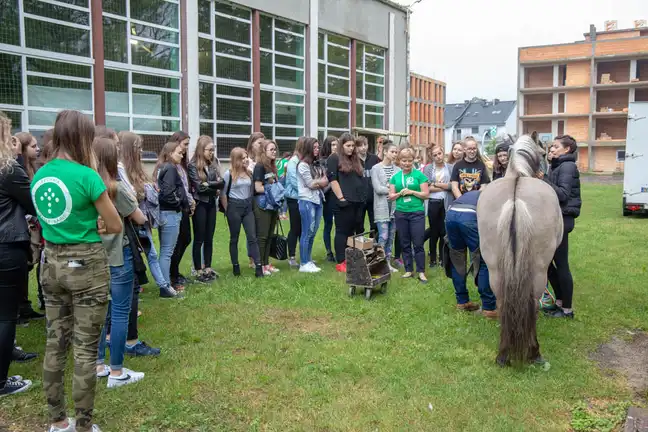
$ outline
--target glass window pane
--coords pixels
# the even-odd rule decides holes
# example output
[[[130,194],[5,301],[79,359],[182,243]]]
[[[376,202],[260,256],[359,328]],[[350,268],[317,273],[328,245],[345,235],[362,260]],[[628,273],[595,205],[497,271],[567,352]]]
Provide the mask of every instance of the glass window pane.
[[[365,45],[365,52],[367,53],[376,55],[384,57],[385,56],[385,52],[386,50],[384,48],[376,47],[369,45]]]
[[[251,61],[240,60],[216,56],[216,77],[242,81],[251,81]]]
[[[130,131],[129,117],[106,116],[106,126],[113,129],[118,132],[123,131]]]
[[[273,30],[273,19],[265,15],[261,15],[260,20],[260,47],[268,49],[272,49],[273,45],[272,40],[273,42],[272,28]]]
[[[377,106],[371,105],[365,105],[365,112],[368,113],[377,113],[382,114],[384,111],[384,107]]]
[[[275,124],[290,125],[297,125],[302,126],[304,123],[304,107],[277,105],[275,115]]]
[[[30,110],[28,114],[29,123],[30,127],[35,126],[44,126],[51,127],[55,122],[57,114],[56,112],[42,112],[38,111]]]
[[[103,12],[110,13],[126,17],[126,0],[103,0],[102,2]]]
[[[11,134],[15,134],[22,131],[22,114],[21,112],[11,111],[3,111],[7,117],[11,120]]]
[[[159,119],[137,118],[133,118],[133,127],[134,131],[145,131],[168,132],[174,132],[180,129],[180,120],[163,120]]]
[[[338,64],[344,66],[349,66],[350,51],[336,46],[330,45],[328,47],[328,60],[327,58],[328,63]]]
[[[128,62],[127,22],[107,17],[103,17],[103,34],[105,59],[108,60],[124,63]]]
[[[319,98],[318,101],[318,127],[322,127],[322,128],[326,127],[326,100],[323,98]]]
[[[133,73],[132,76],[133,84],[138,85],[143,85],[163,88],[164,89],[179,89],[179,79],[166,77],[157,75],[151,75],[145,74]]]
[[[230,157],[231,150],[236,147],[247,148],[247,138],[231,138],[217,137],[216,139],[217,157],[226,159]]]
[[[291,69],[287,69],[276,67],[275,70],[275,85],[279,87],[283,87],[297,89],[304,89],[304,71],[296,71]]]
[[[356,107],[356,126],[359,127],[364,127],[364,114],[363,105],[361,104],[357,104]]]
[[[324,64],[318,64],[318,91],[322,93],[326,93],[326,65]]]
[[[261,91],[260,100],[260,113],[261,117],[260,122],[273,124],[273,96],[272,92],[266,91]]]
[[[216,46],[215,48],[216,52],[226,54],[238,56],[247,58],[251,58],[251,49],[216,41]]]
[[[288,34],[279,32],[275,32],[275,51],[282,52],[302,56],[304,55],[304,38],[295,36],[291,34]]]
[[[164,42],[173,43],[179,43],[179,32],[169,30],[165,30],[154,27],[131,23],[131,35]]]
[[[379,58],[371,56],[366,56],[365,63],[366,71],[369,72],[381,75],[384,75],[384,59]]]
[[[131,11],[130,16],[134,19],[177,29],[179,28],[179,6],[180,5],[164,1],[131,1],[130,4]]]
[[[375,128],[382,129],[383,127],[383,118],[385,118],[381,115],[371,115],[367,114],[365,117],[365,126],[363,127],[370,128]]]
[[[106,112],[129,113],[128,73],[129,72],[105,69],[105,82]]]
[[[364,45],[360,43],[357,43],[356,50],[356,69],[362,72],[363,68],[363,57],[364,53],[363,48],[364,50]]]
[[[226,123],[217,123],[217,135],[240,135],[249,136],[252,131],[252,126],[250,125],[228,124]]]
[[[205,123],[201,122],[200,125],[200,135],[208,135],[206,136],[214,137],[214,124],[212,123]]]
[[[225,3],[218,1],[214,2],[215,7],[215,11],[232,16],[250,20],[251,18],[251,14],[249,10],[239,7],[233,4]]]
[[[334,111],[328,110],[328,127],[333,128],[348,128],[349,124],[349,116],[348,112]]]
[[[328,74],[330,74],[348,78],[350,73],[350,71],[346,69],[329,65],[328,66]]]
[[[275,140],[278,147],[279,148],[278,155],[283,154],[283,152],[293,152],[296,144],[296,140],[292,138],[288,138],[290,139],[279,139]]]
[[[237,87],[222,85],[217,85],[217,94],[220,96],[230,96],[243,97],[252,98],[252,93],[251,95],[252,90],[249,88]]]
[[[199,63],[199,74],[204,75],[213,76],[213,54],[212,41],[207,39],[199,38],[199,51],[198,55]]]
[[[300,68],[304,68],[304,61],[303,59],[299,59],[292,57],[284,56],[279,54],[275,54],[275,60],[276,64],[278,64],[295,67]]]
[[[132,58],[132,63],[135,65],[145,66],[154,68],[179,71],[179,49],[174,47],[139,41],[134,41],[135,43],[131,44]]]
[[[304,33],[304,26],[300,24],[286,21],[278,20],[279,19],[275,20],[275,26],[276,28],[284,30],[303,35]]]
[[[180,97],[179,93],[171,93],[160,91],[145,90],[133,88],[133,113],[145,115],[156,116],[179,117]]]
[[[328,94],[343,96],[349,96],[349,90],[350,84],[349,86],[350,81],[346,79],[342,79],[329,76],[327,81],[328,83]]]
[[[350,39],[340,36],[329,34],[328,36],[328,40],[330,43],[334,43],[338,45],[349,47],[350,47]]]
[[[271,85],[273,84],[272,63],[272,53],[261,51],[260,54],[260,67],[261,83]]]
[[[365,78],[368,83],[372,83],[384,85],[384,77],[380,77],[372,75],[365,75]]]
[[[199,103],[200,118],[214,120],[213,111],[213,86],[212,84],[200,82],[199,85],[200,102]]]
[[[30,71],[47,73],[72,77],[91,78],[91,70],[90,66],[58,62],[29,57],[26,59],[27,65],[27,70]]]
[[[349,110],[349,102],[341,101],[330,99],[328,102],[328,106],[329,108],[333,108],[344,109]]]
[[[290,103],[303,104],[304,102],[304,96],[302,95],[298,95],[283,93],[276,93],[275,96],[275,102],[283,102]]]
[[[38,107],[59,108],[82,110],[92,110],[92,87],[91,83],[85,83],[60,79],[56,79],[32,76],[28,76],[28,102],[30,106]]]
[[[90,31],[33,19],[25,18],[24,21],[25,26],[26,44],[28,48],[33,48],[48,51],[80,56],[86,57],[90,57]]]
[[[87,12],[81,11],[63,6],[44,3],[37,0],[24,0],[23,4],[24,12],[44,17],[72,23],[74,24],[89,25],[89,13]]]
[[[0,103],[6,104],[19,105],[23,105],[22,84],[22,72],[21,57],[4,53],[0,53],[0,90]]]
[[[274,128],[271,126],[261,126],[261,131],[267,139],[273,139],[274,135]]]
[[[325,59],[326,39],[326,35],[322,33],[318,33],[318,59],[323,60]]]
[[[365,88],[365,99],[368,100],[383,102],[384,100],[384,88],[370,85],[366,85]]]
[[[250,101],[233,100],[229,99],[217,98],[216,119],[219,120],[224,120],[246,122],[252,122],[252,105]]]
[[[358,73],[356,77],[356,98],[359,99],[364,99],[364,74],[363,74]]]
[[[20,45],[19,20],[18,0],[2,0],[0,3],[0,21],[3,25],[0,25],[0,43],[15,45]]]
[[[250,24],[237,21],[217,15],[215,17],[215,33],[217,38],[228,40],[245,44],[251,44]]]
[[[199,10],[198,13],[198,31],[204,33],[211,34],[211,17],[210,0],[199,0],[198,5]]]
[[[293,137],[297,138],[303,135],[303,128],[286,128],[276,127],[275,130],[275,136],[278,137]]]

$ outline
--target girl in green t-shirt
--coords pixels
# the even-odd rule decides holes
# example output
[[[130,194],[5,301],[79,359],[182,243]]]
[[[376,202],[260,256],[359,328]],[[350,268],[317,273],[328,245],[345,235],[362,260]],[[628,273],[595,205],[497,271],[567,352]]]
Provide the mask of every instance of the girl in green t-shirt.
[[[425,274],[425,252],[424,248],[425,218],[424,204],[429,194],[427,177],[420,171],[413,168],[414,158],[414,151],[409,148],[403,148],[398,155],[398,160],[401,171],[395,173],[390,180],[390,190],[389,199],[396,201],[395,221],[401,244],[405,271],[403,278],[413,277],[412,243],[414,251],[414,257],[418,274],[418,278],[421,283],[428,283]]]

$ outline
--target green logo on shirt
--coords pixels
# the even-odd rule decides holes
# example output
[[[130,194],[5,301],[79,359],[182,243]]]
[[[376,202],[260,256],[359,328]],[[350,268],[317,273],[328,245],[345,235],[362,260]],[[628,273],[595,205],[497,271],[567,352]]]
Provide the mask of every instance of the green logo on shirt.
[[[32,199],[35,205],[39,218],[49,225],[56,225],[65,221],[71,213],[72,207],[72,200],[69,191],[63,182],[59,179],[55,177],[45,177],[37,182],[32,189]]]

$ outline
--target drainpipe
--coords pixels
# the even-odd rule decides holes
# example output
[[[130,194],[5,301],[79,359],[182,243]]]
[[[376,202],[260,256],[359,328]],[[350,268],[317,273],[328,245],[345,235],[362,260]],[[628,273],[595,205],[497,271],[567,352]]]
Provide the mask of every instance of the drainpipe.
[[[406,92],[407,95],[406,100],[406,123],[408,131],[408,141],[412,140],[411,139],[410,132],[410,112],[411,100],[410,87],[411,83],[410,66],[410,24],[411,6],[407,8],[406,21],[406,77],[407,75]]]

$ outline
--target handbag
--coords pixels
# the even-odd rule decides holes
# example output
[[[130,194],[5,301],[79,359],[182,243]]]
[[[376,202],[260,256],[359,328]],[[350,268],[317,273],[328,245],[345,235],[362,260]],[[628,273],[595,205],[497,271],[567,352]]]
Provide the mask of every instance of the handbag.
[[[128,218],[123,218],[125,233],[129,241],[129,246],[132,252],[135,277],[136,282],[140,286],[147,285],[149,282],[147,274],[147,268],[142,255],[145,254],[145,250],[132,223]]]
[[[270,256],[277,260],[283,261],[288,259],[288,250],[287,239],[284,234],[280,219],[278,220],[275,234],[271,236],[270,241]]]

